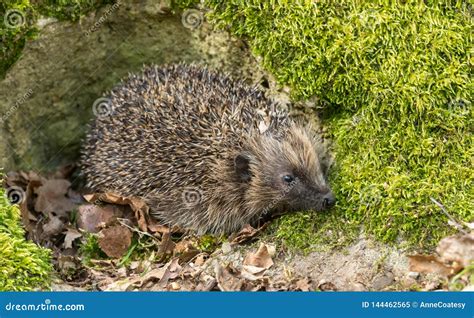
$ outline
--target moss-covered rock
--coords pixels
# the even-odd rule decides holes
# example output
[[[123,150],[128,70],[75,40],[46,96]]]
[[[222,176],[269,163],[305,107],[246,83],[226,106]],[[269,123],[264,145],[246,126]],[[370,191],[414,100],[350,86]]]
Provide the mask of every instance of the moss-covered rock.
[[[65,20],[76,21],[92,10],[100,7],[104,5],[117,2],[113,0],[40,0],[31,2],[28,0],[6,0],[0,3],[0,36],[1,40],[0,55],[2,58],[0,61],[0,78],[4,77],[7,71],[11,66],[21,55],[23,49],[27,41],[35,38],[38,32],[37,20],[42,17],[49,17],[61,20]]]
[[[0,82],[0,134],[0,165],[8,169],[32,169],[41,171],[53,169],[59,165],[77,161],[81,142],[93,113],[94,102],[130,72],[137,72],[146,64],[158,64],[184,62],[202,63],[225,71],[237,77],[250,79],[260,70],[242,42],[221,31],[213,31],[202,19],[199,12],[195,14],[199,25],[187,25],[180,14],[171,15],[172,7],[160,2],[151,1],[120,2],[116,5],[107,5],[82,17],[80,22],[41,20],[41,30],[36,38],[28,42],[20,58],[9,70],[4,80]]]
[[[384,1],[299,1],[295,2],[255,0],[249,1],[226,1],[208,0],[204,3],[211,9],[209,15],[214,23],[247,40],[255,54],[261,57],[263,65],[283,84],[289,85],[295,98],[319,97],[326,107],[324,116],[334,140],[337,158],[332,180],[338,199],[335,222],[351,227],[355,224],[363,225],[367,232],[384,241],[392,241],[401,236],[413,246],[428,246],[453,229],[447,223],[447,218],[429,198],[441,201],[453,216],[461,220],[472,221],[474,206],[474,172],[473,167],[474,149],[473,120],[472,43],[473,35],[472,8],[467,1],[408,1],[391,5]],[[302,216],[294,215],[283,218],[278,234],[290,241],[311,243],[319,240],[321,218],[308,218],[304,224],[296,220]],[[298,224],[299,231],[288,231],[294,224]]]
[[[42,248],[31,242],[26,241],[24,231],[20,224],[19,209],[15,206],[11,206],[5,197],[4,190],[0,188],[0,291],[16,291],[44,289],[49,286],[52,267],[50,259],[51,255],[50,250]]]

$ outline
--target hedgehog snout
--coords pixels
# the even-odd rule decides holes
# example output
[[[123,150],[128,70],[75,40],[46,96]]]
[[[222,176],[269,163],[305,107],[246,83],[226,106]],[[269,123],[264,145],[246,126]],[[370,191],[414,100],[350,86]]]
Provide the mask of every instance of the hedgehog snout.
[[[328,193],[323,196],[322,205],[323,209],[328,209],[334,206],[336,201],[334,194],[330,191]]]

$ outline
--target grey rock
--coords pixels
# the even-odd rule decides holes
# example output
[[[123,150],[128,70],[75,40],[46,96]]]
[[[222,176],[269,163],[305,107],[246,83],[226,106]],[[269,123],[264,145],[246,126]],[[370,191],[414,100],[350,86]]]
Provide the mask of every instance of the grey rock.
[[[183,26],[182,16],[169,13],[167,1],[144,1],[130,3],[123,1],[119,7],[107,6],[82,18],[79,22],[61,22],[49,20],[40,20],[41,30],[38,38],[27,43],[21,57],[12,67],[0,84],[0,166],[6,171],[13,169],[36,170],[41,173],[55,168],[60,165],[77,161],[82,140],[87,130],[87,126],[93,115],[92,105],[128,73],[140,71],[144,64],[165,64],[181,62],[203,64],[246,80],[250,83],[257,83],[262,75],[256,61],[242,42],[223,31],[215,31],[204,21],[199,27],[192,29]]]

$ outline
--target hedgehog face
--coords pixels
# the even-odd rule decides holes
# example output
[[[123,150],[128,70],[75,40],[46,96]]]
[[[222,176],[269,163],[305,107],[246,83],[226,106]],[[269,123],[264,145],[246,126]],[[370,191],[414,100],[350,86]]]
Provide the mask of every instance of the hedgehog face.
[[[326,178],[326,169],[318,156],[317,140],[305,129],[292,125],[284,136],[277,138],[270,135],[260,137],[258,141],[252,145],[251,150],[247,156],[236,156],[235,165],[242,181],[248,183],[248,201],[255,206],[259,206],[266,214],[270,209],[279,212],[287,211],[310,210],[323,211],[334,205],[335,199],[328,185]]]
[[[280,174],[276,180],[277,187],[281,195],[281,199],[279,203],[280,209],[285,209],[290,211],[307,210],[323,211],[328,209],[334,205],[335,199],[330,189],[324,184],[323,185],[316,180],[309,178],[306,173],[293,170],[293,171]]]
[[[320,211],[325,210],[333,206],[335,202],[334,196],[328,185],[326,177],[327,169],[321,162],[317,149],[317,140],[312,136],[308,130],[293,126],[282,141],[282,159],[280,169],[275,179],[279,180],[275,183],[283,194],[282,201],[290,210],[313,210]]]

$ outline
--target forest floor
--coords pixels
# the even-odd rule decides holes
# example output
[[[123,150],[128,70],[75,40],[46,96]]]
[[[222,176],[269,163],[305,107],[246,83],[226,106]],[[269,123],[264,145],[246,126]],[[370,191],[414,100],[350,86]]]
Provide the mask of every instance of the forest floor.
[[[69,166],[47,176],[41,176],[33,172],[15,172],[7,174],[6,185],[10,190],[9,195],[19,200],[23,223],[27,231],[29,239],[52,250],[54,267],[52,290],[164,290],[279,291],[286,290],[311,291],[452,290],[472,290],[474,275],[474,236],[471,224],[452,224],[458,228],[459,234],[444,238],[431,254],[410,253],[400,245],[385,245],[367,238],[361,233],[360,237],[350,244],[336,248],[325,246],[315,246],[306,252],[290,249],[273,237],[266,223],[256,229],[249,225],[239,232],[227,237],[204,236],[198,237],[188,233],[182,229],[163,226],[148,217],[148,208],[139,198],[125,198],[112,193],[83,195],[72,189],[68,177],[72,171]]]

